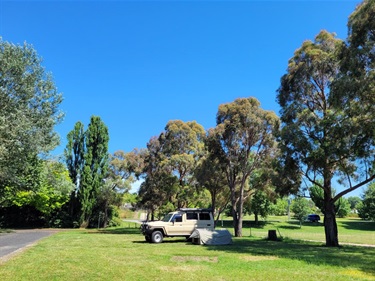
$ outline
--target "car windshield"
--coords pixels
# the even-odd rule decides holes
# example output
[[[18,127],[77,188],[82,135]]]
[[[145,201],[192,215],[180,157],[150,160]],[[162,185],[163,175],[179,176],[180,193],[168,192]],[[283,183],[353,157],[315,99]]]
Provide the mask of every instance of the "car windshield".
[[[169,214],[165,215],[165,216],[162,221],[165,222],[169,222],[170,220],[173,215],[174,214]]]

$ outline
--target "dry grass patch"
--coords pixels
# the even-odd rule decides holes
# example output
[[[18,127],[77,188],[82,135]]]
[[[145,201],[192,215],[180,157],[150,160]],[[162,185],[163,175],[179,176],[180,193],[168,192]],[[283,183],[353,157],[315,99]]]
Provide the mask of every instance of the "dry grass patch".
[[[171,261],[178,262],[187,262],[189,261],[200,262],[204,261],[205,262],[217,263],[218,261],[218,257],[202,256],[173,256],[171,259]]]
[[[193,272],[202,271],[203,269],[203,267],[198,265],[189,265],[191,266],[183,265],[176,265],[174,266],[161,266],[160,269],[161,271],[168,272]]]
[[[277,260],[280,258],[276,256],[251,256],[245,255],[247,256],[241,256],[241,259],[247,261],[253,262],[254,261],[266,261],[270,260],[269,261]]]

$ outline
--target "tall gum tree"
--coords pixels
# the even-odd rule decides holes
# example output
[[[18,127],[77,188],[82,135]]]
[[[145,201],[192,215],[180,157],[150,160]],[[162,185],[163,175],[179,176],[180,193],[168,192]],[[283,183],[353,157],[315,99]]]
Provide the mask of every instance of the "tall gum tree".
[[[207,189],[211,196],[211,207],[216,217],[215,225],[219,219],[221,214],[227,206],[230,200],[229,191],[227,187],[227,182],[224,169],[222,165],[214,154],[207,152],[206,153],[201,160],[198,165],[195,171],[195,176],[197,183],[199,189]]]
[[[259,101],[253,97],[236,99],[234,102],[220,105],[218,111],[216,120],[218,125],[213,129],[209,130],[208,141],[209,151],[217,156],[223,166],[229,188],[232,207],[233,222],[235,237],[242,237],[243,208],[244,202],[250,194],[250,189],[249,178],[263,167],[270,164],[272,157],[276,152],[276,145],[274,132],[278,127],[279,119],[274,112],[261,109]]]
[[[321,31],[316,37],[314,42],[310,41],[305,41],[300,48],[295,51],[294,55],[289,61],[287,72],[281,79],[281,85],[278,91],[277,100],[281,107],[281,116],[282,126],[280,136],[280,147],[284,156],[292,159],[298,165],[300,174],[314,185],[322,189],[324,193],[323,204],[325,236],[327,246],[339,246],[337,226],[335,212],[335,202],[344,195],[371,180],[368,176],[363,181],[359,181],[361,170],[366,157],[362,145],[367,137],[362,138],[363,129],[357,118],[354,118],[345,111],[347,104],[338,98],[343,92],[331,91],[333,83],[340,75],[340,63],[339,56],[343,49],[344,43],[332,34],[326,31]],[[334,196],[332,183],[335,177],[346,189]]]
[[[163,149],[164,159],[162,164],[172,175],[176,177],[179,187],[175,197],[177,206],[177,208],[188,207],[191,202],[195,192],[194,181],[195,179],[194,172],[200,159],[203,154],[204,148],[204,140],[206,132],[202,126],[195,121],[189,122],[184,122],[180,120],[172,120],[167,123],[165,130],[160,137],[163,143]]]
[[[138,194],[140,199],[138,205],[147,210],[148,211],[147,219],[149,219],[149,215],[151,215],[151,220],[154,220],[156,213],[170,202],[171,202],[176,191],[175,184],[176,186],[176,180],[168,170],[164,169],[162,163],[165,159],[165,156],[163,152],[163,141],[160,137],[152,137],[147,144],[147,150],[143,157],[143,172],[144,180],[141,184]]]

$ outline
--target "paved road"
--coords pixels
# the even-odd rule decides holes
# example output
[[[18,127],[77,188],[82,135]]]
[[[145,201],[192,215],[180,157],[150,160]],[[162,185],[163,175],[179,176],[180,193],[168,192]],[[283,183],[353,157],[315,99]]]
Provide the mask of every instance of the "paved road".
[[[33,229],[31,230],[15,230],[9,233],[0,233],[0,262],[5,261],[9,258],[15,254],[32,245],[37,241],[43,238],[51,235],[57,232],[56,230],[44,229]]]

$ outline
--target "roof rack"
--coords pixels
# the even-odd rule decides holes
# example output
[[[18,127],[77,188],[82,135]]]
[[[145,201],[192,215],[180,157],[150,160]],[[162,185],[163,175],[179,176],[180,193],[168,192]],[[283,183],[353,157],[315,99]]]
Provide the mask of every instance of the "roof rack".
[[[212,208],[179,208],[178,211],[187,212],[212,212]]]

